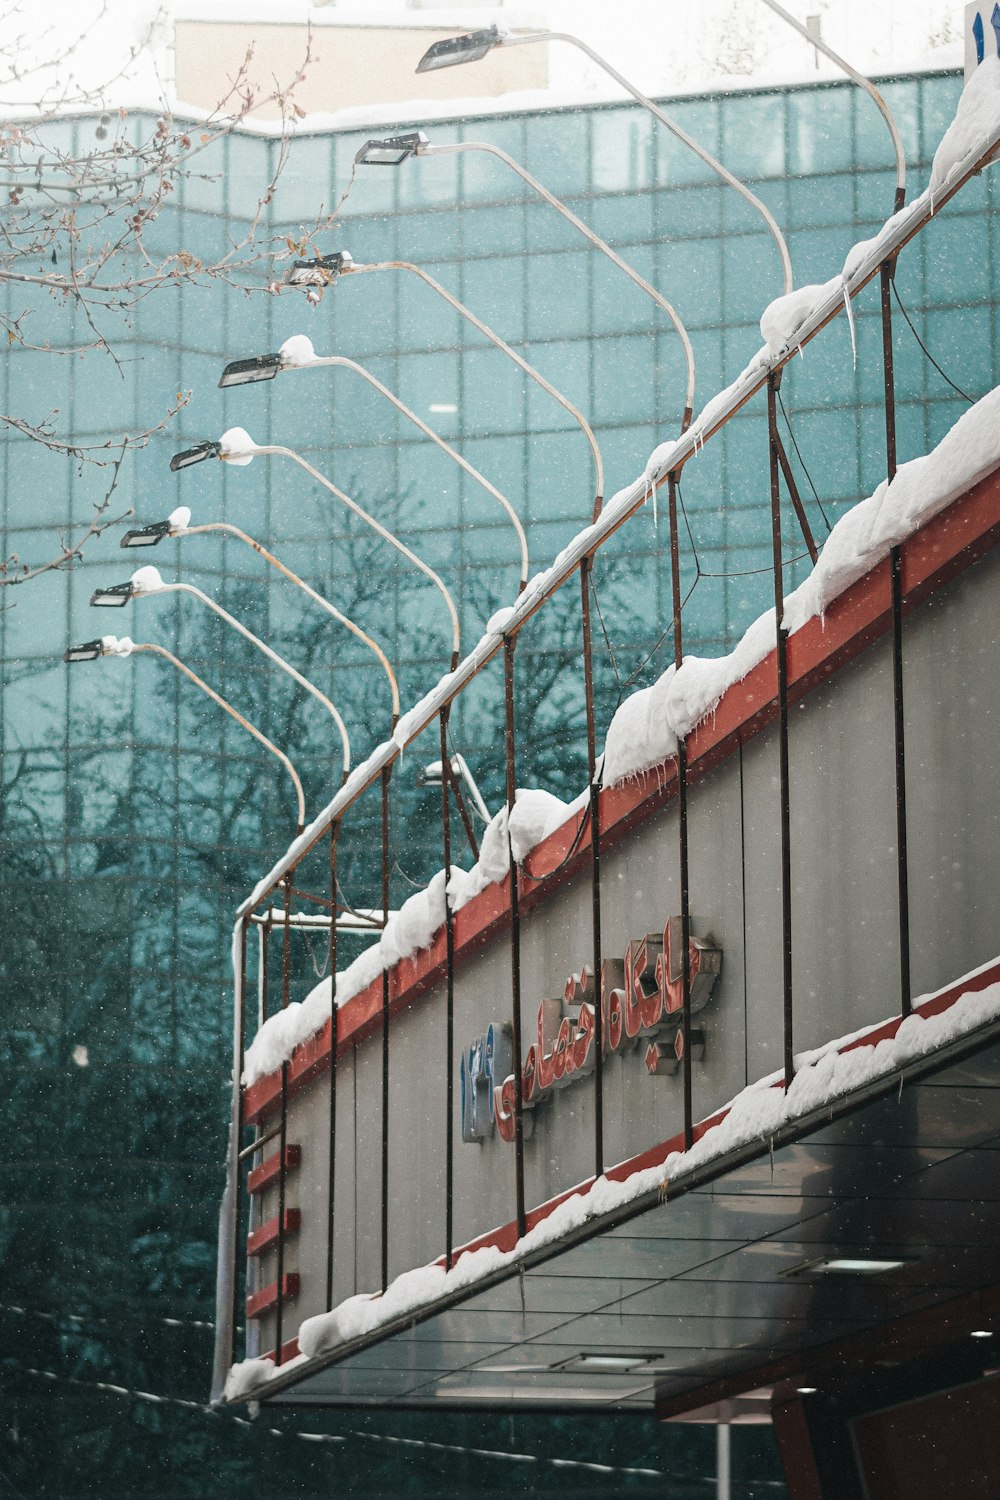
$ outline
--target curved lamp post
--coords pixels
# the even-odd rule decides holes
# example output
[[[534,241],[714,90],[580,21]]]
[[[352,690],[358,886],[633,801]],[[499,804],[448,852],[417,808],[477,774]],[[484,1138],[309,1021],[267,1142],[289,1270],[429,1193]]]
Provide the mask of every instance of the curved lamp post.
[[[576,47],[606,72],[640,104],[700,158],[704,163],[742,196],[763,218],[778,250],[782,263],[785,294],[793,290],[792,266],[786,242],[776,221],[767,206],[720,162],[708,152],[674,120],[587,44],[570,33],[545,31],[514,35],[502,32],[495,25],[487,29],[440,41],[432,45],[421,59],[415,71],[419,73],[479,60],[495,48],[560,40]]]
[[[233,524],[218,522],[190,526],[191,513],[189,507],[179,507],[165,520],[126,532],[120,543],[121,548],[137,548],[154,546],[165,540],[206,533],[219,532],[236,537],[250,547],[368,646],[383,667],[390,685],[392,701],[392,725],[394,729],[401,710],[397,679],[388,658],[376,641],[251,536]]]
[[[147,566],[136,571],[127,583],[95,591],[90,600],[91,605],[97,607],[122,607],[131,600],[163,593],[185,592],[197,598],[258,649],[326,708],[336,724],[341,739],[344,776],[350,771],[350,742],[344,722],[334,704],[317,688],[282,657],[215,601],[195,586],[184,583],[166,584],[155,567]]]
[[[290,458],[410,561],[433,582],[445,600],[452,626],[452,671],[457,664],[460,654],[460,630],[457,610],[450,594],[439,575],[417,556],[400,540],[297,452],[281,445],[257,445],[243,428],[231,428],[217,441],[206,441],[171,458],[170,470],[177,471],[212,457],[239,466],[246,466],[257,456],[277,455]]]
[[[342,367],[353,371],[362,377],[479,484],[491,494],[505,510],[517,534],[520,551],[519,592],[523,591],[528,579],[529,562],[527,540],[522,523],[510,501],[454,448],[363,366],[347,357],[317,355],[310,340],[304,335],[295,335],[284,342],[277,353],[253,357],[232,362],[225,367],[218,386],[225,388],[270,380],[281,372],[320,367]]]
[[[796,31],[812,46],[821,52],[870,96],[882,115],[890,132],[896,163],[896,184],[894,210],[899,211],[905,200],[906,178],[906,164],[902,139],[894,118],[884,98],[867,77],[856,70],[818,35],[811,31],[774,0],[763,0],[764,4]]]
[[[357,165],[397,165],[407,158],[459,154],[473,151],[487,153],[502,161],[581,233],[589,242],[616,265],[669,316],[682,343],[687,367],[687,386],[680,432],[686,431],[692,419],[695,387],[695,365],[693,348],[685,326],[670,302],[570,209],[514,158],[497,146],[484,142],[463,142],[432,145],[421,130],[382,140],[368,140],[354,157]]]
[[[599,516],[603,502],[604,484],[603,460],[593,431],[579,409],[497,334],[423,269],[415,264],[397,260],[368,264],[355,263],[349,252],[341,251],[311,260],[295,261],[286,279],[289,285],[315,289],[331,284],[342,275],[397,270],[407,271],[417,276],[498,348],[508,355],[520,369],[539,385],[569,413],[581,428],[590,446],[596,477],[596,492],[593,513],[594,520]]]
[[[105,636],[80,645],[72,646],[64,653],[63,660],[68,663],[94,660],[104,656],[126,657],[139,652],[155,653],[168,661],[237,722],[283,764],[292,779],[297,799],[297,834],[305,827],[305,810],[303,788],[296,770],[288,756],[183,662],[162,646],[152,643],[137,643],[126,637]]]

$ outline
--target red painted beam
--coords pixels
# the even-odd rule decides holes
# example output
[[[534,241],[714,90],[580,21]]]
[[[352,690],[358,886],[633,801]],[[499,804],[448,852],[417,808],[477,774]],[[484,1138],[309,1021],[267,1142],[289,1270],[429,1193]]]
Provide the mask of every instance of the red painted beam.
[[[278,1298],[278,1288],[276,1280],[248,1298],[246,1302],[246,1316],[251,1319],[259,1318],[272,1307],[276,1305]],[[300,1276],[295,1273],[284,1274],[282,1281],[284,1302],[287,1302],[297,1297],[300,1289]]]
[[[250,1233],[247,1239],[247,1254],[250,1258],[261,1254],[277,1241],[279,1233],[279,1216],[275,1216]],[[301,1221],[300,1209],[295,1208],[285,1209],[284,1222],[285,1237],[299,1233]]]
[[[250,1195],[260,1194],[271,1183],[278,1179],[280,1171],[280,1152],[275,1152],[250,1172],[247,1179],[247,1190]],[[298,1168],[301,1162],[301,1147],[297,1145],[287,1145],[285,1152],[285,1166],[286,1174]]]

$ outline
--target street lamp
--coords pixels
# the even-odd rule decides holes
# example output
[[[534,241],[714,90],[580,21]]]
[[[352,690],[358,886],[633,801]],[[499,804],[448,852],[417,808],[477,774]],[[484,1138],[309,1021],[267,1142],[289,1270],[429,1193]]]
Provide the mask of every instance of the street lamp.
[[[491,815],[464,756],[456,752],[450,759],[450,769],[453,776],[461,776],[467,787],[476,810],[484,823],[488,825],[491,820]],[[438,760],[429,764],[420,771],[417,778],[418,785],[432,787],[440,787],[443,777],[443,762]]]
[[[596,491],[593,512],[594,521],[599,517],[603,501],[604,481],[603,460],[593,431],[581,412],[538,371],[486,324],[423,269],[415,264],[397,260],[368,264],[359,264],[345,251],[310,262],[296,262],[287,278],[288,285],[309,285],[315,289],[319,282],[306,282],[301,279],[305,273],[295,269],[304,265],[312,268],[315,275],[322,278],[322,285],[331,284],[343,275],[398,270],[406,271],[418,277],[516,364],[526,374],[539,385],[569,413],[581,428],[589,444],[596,474]],[[328,271],[324,268],[325,262],[337,261],[336,269]]]
[[[448,771],[446,777],[444,760],[433,761],[417,773],[417,785],[421,787],[441,788],[446,783],[454,795],[474,860],[479,859],[479,846],[476,839],[471,817],[458,778],[465,783],[476,811],[486,826],[491,822],[491,816],[475,780],[464,757],[458,752],[448,758]]]
[[[516,531],[520,550],[519,593],[527,584],[529,565],[527,540],[521,521],[509,500],[450,444],[435,431],[363,366],[345,356],[318,356],[306,335],[295,335],[285,341],[277,353],[232,362],[225,367],[219,383],[221,388],[271,379],[280,372],[319,367],[339,366],[356,372],[495,498],[506,512]]]
[[[581,233],[595,248],[599,250],[655,301],[671,320],[682,342],[687,366],[687,386],[681,432],[687,431],[693,412],[695,377],[694,353],[686,328],[671,303],[557,197],[519,163],[499,147],[485,142],[461,142],[432,145],[421,130],[382,140],[368,140],[355,156],[356,165],[398,164],[410,157],[450,155],[473,151],[488,153],[502,161]]]
[[[96,660],[103,656],[126,657],[139,652],[155,653],[168,661],[246,730],[285,766],[293,782],[297,801],[297,834],[305,827],[305,808],[302,784],[294,766],[288,756],[185,664],[164,647],[151,643],[135,643],[129,637],[119,638],[108,635],[77,646],[70,646],[64,654],[63,660],[68,663]]]
[[[126,532],[119,545],[124,548],[153,546],[166,539],[178,539],[186,536],[212,532],[222,532],[243,541],[368,646],[383,667],[389,681],[392,699],[392,720],[394,729],[399,716],[400,702],[397,679],[388,658],[376,641],[251,536],[232,524],[220,522],[190,525],[191,513],[189,507],[179,507],[165,520]]]
[[[439,575],[417,556],[400,540],[297,452],[281,445],[257,445],[243,428],[233,428],[228,430],[214,446],[218,451],[216,456],[223,461],[243,466],[249,464],[257,456],[279,455],[290,458],[410,561],[434,583],[443,597],[448,610],[452,629],[452,671],[460,658],[460,628],[457,610],[450,594]]]
[[[195,586],[184,583],[166,584],[155,567],[147,566],[137,570],[127,583],[96,591],[91,599],[91,605],[101,607],[111,598],[124,604],[133,599],[164,593],[185,592],[197,598],[258,649],[324,706],[334,720],[340,736],[343,755],[343,768],[345,777],[350,768],[350,742],[344,722],[334,704],[317,688],[282,657],[215,601]]]
[[[417,66],[418,73],[479,60],[494,48],[553,41],[566,42],[578,48],[608,74],[730,186],[734,188],[763,218],[779,252],[783,269],[785,294],[793,289],[792,269],[787,245],[775,219],[763,202],[658,106],[581,39],[569,33],[544,31],[512,35],[494,27],[432,44]]]

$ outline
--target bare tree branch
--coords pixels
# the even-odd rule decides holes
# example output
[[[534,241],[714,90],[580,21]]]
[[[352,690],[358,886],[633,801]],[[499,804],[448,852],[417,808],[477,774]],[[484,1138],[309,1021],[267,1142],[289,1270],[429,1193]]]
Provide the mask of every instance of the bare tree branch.
[[[251,81],[252,47],[246,53],[215,109],[196,125],[174,119],[166,105],[154,116],[104,108],[104,91],[79,84],[68,71],[90,28],[109,13],[106,0],[67,34],[45,25],[33,28],[34,15],[18,0],[0,5],[0,26],[8,39],[0,52],[0,98],[36,89],[30,103],[0,103],[0,110],[18,117],[0,120],[0,201],[7,197],[0,219],[0,285],[23,286],[26,306],[0,313],[0,332],[20,355],[104,355],[124,375],[119,345],[139,305],[165,289],[222,282],[249,293],[267,294],[276,260],[289,254],[286,238],[266,235],[268,212],[288,160],[292,130],[302,114],[293,97],[313,59],[313,38],[308,27],[302,58],[289,84],[275,79],[270,92]],[[214,182],[206,156],[263,104],[277,105],[281,127],[271,167],[246,226],[210,261],[177,244],[153,249],[146,234],[184,182]],[[41,419],[17,410],[0,411],[0,426],[84,465],[112,466],[110,487],[87,521],[58,535],[49,556],[26,558],[13,554],[0,564],[0,586],[14,586],[77,562],[90,541],[118,521],[108,509],[124,455],[166,429],[191,394],[180,393],[157,424],[83,443],[63,429],[58,407]],[[59,308],[76,309],[84,336],[54,343],[34,335],[34,322],[46,306],[46,294]],[[71,147],[61,127],[67,109],[93,111],[93,141],[82,140],[89,122],[78,117]],[[163,17],[159,11],[106,86],[127,72]]]

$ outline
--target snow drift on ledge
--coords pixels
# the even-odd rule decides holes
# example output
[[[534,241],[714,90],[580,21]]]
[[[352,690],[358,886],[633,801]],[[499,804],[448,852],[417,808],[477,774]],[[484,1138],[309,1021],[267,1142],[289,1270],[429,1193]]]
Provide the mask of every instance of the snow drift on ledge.
[[[598,1179],[588,1188],[564,1199],[508,1252],[491,1245],[464,1253],[449,1271],[434,1263],[397,1276],[384,1294],[359,1294],[347,1299],[330,1312],[304,1320],[298,1331],[300,1357],[281,1366],[281,1372],[449,1295],[559,1239],[588,1220],[603,1215],[689,1173],[738,1148],[755,1142],[763,1146],[784,1126],[999,1018],[1000,982],[983,989],[962,994],[944,1011],[931,1017],[913,1013],[900,1022],[893,1037],[864,1045],[863,1037],[879,1029],[874,1026],[795,1057],[795,1079],[786,1093],[779,1073],[749,1085],[724,1108],[724,1116],[686,1152],[673,1151],[661,1165],[635,1171],[623,1180]],[[271,1359],[251,1359],[232,1366],[224,1394],[234,1400],[260,1387],[278,1371]],[[997,959],[963,977],[966,983],[996,963]],[[915,1010],[932,998],[926,995],[915,1002]],[[852,1042],[850,1051],[839,1050]]]

